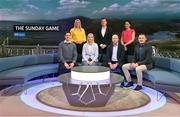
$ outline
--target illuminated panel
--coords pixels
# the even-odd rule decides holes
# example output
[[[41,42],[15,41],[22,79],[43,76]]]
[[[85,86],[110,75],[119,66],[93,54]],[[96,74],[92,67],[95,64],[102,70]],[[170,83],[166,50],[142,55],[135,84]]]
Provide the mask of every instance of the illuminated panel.
[[[71,71],[71,78],[75,80],[86,81],[98,81],[110,79],[110,71],[101,72],[95,73],[85,73],[81,72]]]

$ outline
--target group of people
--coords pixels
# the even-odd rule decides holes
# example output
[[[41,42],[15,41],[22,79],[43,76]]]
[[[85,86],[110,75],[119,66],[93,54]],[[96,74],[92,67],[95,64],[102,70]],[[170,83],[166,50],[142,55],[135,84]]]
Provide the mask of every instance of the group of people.
[[[125,21],[124,25],[124,29],[121,34],[120,38],[120,40],[118,35],[116,34],[112,34],[112,30],[107,24],[107,19],[105,18],[101,18],[101,25],[93,35],[93,33],[89,33],[86,38],[85,30],[81,27],[81,23],[80,19],[76,19],[74,23],[74,27],[68,32],[65,35],[65,40],[60,43],[59,46],[58,50],[59,54],[59,71],[65,70],[69,70],[75,66],[77,65],[77,59],[78,55],[82,55],[82,65],[102,65],[110,68],[111,71],[118,69],[122,70],[122,73],[125,77],[127,81],[126,86],[124,82],[120,85],[126,87],[128,87],[135,85],[134,84],[131,78],[130,72],[128,71],[133,70],[135,70],[137,75],[137,85],[134,90],[141,90],[142,88],[143,76],[143,72],[147,70],[152,68],[152,48],[151,46],[147,44],[147,39],[145,34],[139,34],[138,37],[138,42],[134,48],[135,36],[135,30],[131,28],[131,24],[129,21]],[[133,55],[134,57],[132,61],[128,63],[128,57],[129,55]]]

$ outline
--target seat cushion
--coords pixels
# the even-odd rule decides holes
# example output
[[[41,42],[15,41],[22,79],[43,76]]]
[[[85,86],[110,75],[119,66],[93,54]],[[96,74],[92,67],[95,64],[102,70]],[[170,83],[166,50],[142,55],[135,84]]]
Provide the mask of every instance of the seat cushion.
[[[32,78],[43,75],[51,73],[56,73],[58,69],[58,64],[43,64],[39,65],[35,65],[23,67],[15,68],[1,72],[0,73],[0,80],[11,80],[9,79],[15,80],[20,79],[24,79],[24,81],[30,80]]]
[[[180,88],[180,75],[179,73],[166,70],[159,68],[155,68],[151,70],[146,73],[151,77],[154,77],[156,85],[157,84],[167,85],[174,86],[179,86]]]
[[[33,56],[35,64],[46,64],[57,63],[58,61],[57,54],[40,54],[36,55],[30,55]]]
[[[171,70],[171,65],[170,61],[171,63],[170,58],[162,57],[153,57],[153,65],[155,69],[156,67],[168,70]]]
[[[170,71],[160,68],[154,68],[152,69],[147,71],[143,73],[143,78],[148,80],[154,83],[159,84],[168,85],[175,86],[179,86],[180,88],[180,74],[178,72],[174,72]],[[136,74],[135,70],[130,70],[130,72],[132,75],[136,75]]]
[[[170,59],[171,63],[171,70],[176,72],[180,73],[180,59]]]
[[[19,67],[24,66],[35,64],[34,61],[35,61],[33,56],[28,55],[26,56],[18,56],[12,57],[0,58],[0,64],[1,68],[0,66],[0,71],[2,71],[9,70],[10,69]]]
[[[28,66],[33,65],[44,64],[48,64],[57,63],[57,55],[55,54],[40,54],[36,55],[30,55],[20,56],[8,57],[4,58],[0,58],[0,71],[4,71],[14,68]]]

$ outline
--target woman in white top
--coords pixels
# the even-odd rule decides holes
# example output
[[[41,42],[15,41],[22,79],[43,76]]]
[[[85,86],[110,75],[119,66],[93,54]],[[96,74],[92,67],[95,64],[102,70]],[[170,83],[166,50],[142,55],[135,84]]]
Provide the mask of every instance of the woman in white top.
[[[99,55],[98,51],[99,53],[98,46],[94,41],[94,35],[91,33],[90,32],[87,36],[87,42],[83,45],[82,56],[82,64],[85,65],[98,65],[98,53]]]

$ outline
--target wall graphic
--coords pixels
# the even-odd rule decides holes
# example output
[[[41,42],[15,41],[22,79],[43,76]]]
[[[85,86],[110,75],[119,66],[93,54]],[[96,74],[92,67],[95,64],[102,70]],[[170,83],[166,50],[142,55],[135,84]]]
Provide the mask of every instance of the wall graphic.
[[[146,33],[151,44],[156,46],[162,51],[175,52],[177,56],[175,57],[180,57],[180,0],[0,0],[0,44],[2,44],[4,40],[8,38],[10,45],[58,45],[59,42],[63,40],[64,33],[68,31],[73,25],[75,19],[77,18],[81,19],[83,28],[86,30],[86,34],[90,32],[95,32],[100,23],[100,18],[104,17],[108,18],[108,23],[112,28],[114,33],[120,34],[123,29],[123,24],[125,20],[129,20],[132,22],[132,26],[136,31],[136,36],[140,33]],[[14,31],[14,25],[53,25],[59,27],[59,31],[42,31],[38,32],[34,31],[30,31],[26,32],[22,31]]]

